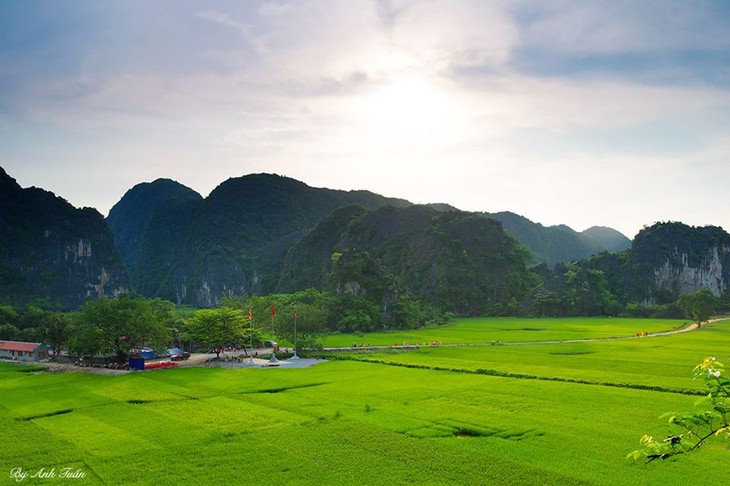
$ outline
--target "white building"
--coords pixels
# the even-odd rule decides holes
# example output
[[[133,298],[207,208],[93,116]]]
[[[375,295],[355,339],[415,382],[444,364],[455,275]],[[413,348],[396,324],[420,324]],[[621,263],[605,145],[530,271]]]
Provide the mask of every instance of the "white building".
[[[35,343],[8,341],[0,341],[0,359],[8,359],[22,361],[36,361],[48,358],[48,350],[45,344],[39,343]]]

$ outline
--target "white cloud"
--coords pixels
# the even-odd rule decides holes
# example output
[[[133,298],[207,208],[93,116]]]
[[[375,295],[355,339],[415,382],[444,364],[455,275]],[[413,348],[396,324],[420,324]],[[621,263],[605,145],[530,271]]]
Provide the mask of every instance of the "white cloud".
[[[98,28],[83,53],[68,54],[84,60],[69,74],[68,63],[55,75],[33,76],[0,94],[0,156],[27,163],[35,158],[54,159],[70,174],[79,158],[84,174],[117,175],[115,198],[135,178],[175,177],[204,194],[222,180],[249,172],[278,172],[318,186],[367,189],[420,202],[448,202],[469,210],[511,210],[545,223],[614,225],[628,234],[672,210],[681,219],[683,206],[699,215],[702,208],[730,203],[718,187],[730,147],[724,128],[729,123],[730,93],[727,86],[691,83],[660,84],[635,79],[628,66],[618,65],[610,75],[576,76],[556,68],[547,75],[516,65],[516,59],[532,47],[571,61],[582,56],[674,49],[727,49],[726,18],[685,3],[562,2],[402,1],[358,2],[305,0],[288,2],[219,2],[204,9],[195,3],[157,4],[142,21],[135,8]],[[56,140],[21,146],[12,136],[34,124],[57,136]],[[668,196],[683,190],[682,181],[705,182],[716,194],[702,194],[683,205]],[[672,65],[680,74],[691,71],[687,65]],[[68,183],[62,191],[84,191]],[[112,4],[124,12],[126,2]]]

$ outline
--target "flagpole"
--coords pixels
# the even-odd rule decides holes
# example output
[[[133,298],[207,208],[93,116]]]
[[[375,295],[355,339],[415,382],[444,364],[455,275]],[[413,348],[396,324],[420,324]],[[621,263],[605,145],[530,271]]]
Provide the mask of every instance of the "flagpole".
[[[271,307],[272,323],[272,337],[274,336],[275,324],[274,320],[275,318],[275,307],[273,303]],[[272,348],[272,353],[271,357],[269,361],[271,363],[278,363],[278,361],[276,357],[275,350],[276,346],[275,346],[273,347]]]
[[[253,355],[253,330],[252,321],[253,319],[252,310],[250,307],[249,311],[248,316],[250,324],[250,343],[249,364],[251,366],[255,365]]]
[[[294,353],[292,357],[289,359],[296,360],[300,359],[297,354],[297,336],[296,332],[297,316],[297,312],[295,308],[293,315],[294,325]]]

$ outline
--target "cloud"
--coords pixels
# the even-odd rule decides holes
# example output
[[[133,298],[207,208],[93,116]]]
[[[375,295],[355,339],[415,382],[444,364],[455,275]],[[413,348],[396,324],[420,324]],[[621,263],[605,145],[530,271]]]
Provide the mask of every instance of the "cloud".
[[[421,202],[444,201],[473,210],[513,210],[544,222],[609,224],[609,214],[630,233],[647,213],[586,205],[577,208],[571,194],[583,200],[601,194],[602,180],[624,199],[657,211],[661,197],[653,183],[661,183],[667,191],[678,191],[683,177],[696,183],[704,178],[715,189],[730,147],[724,128],[730,122],[728,9],[723,2],[623,1],[569,2],[565,1],[391,0],[365,1],[316,0],[239,2],[217,1],[102,2],[90,7],[75,1],[0,3],[0,135],[0,156],[26,164],[50,158],[67,167],[53,174],[70,173],[79,158],[84,173],[115,174],[119,188],[107,192],[122,195],[128,182],[138,176],[188,178],[202,194],[218,181],[248,172],[279,172],[319,186],[368,189]],[[191,176],[205,166],[204,176]]]
[[[198,12],[196,15],[201,18],[209,20],[233,29],[239,32],[248,43],[259,56],[265,56],[267,52],[266,46],[262,39],[259,38],[254,35],[252,25],[232,18],[229,14],[218,12],[214,10],[209,10],[202,12]]]
[[[520,45],[513,51],[512,66],[521,72],[535,76],[585,76],[626,78],[648,84],[717,84],[727,86],[730,82],[730,73],[727,68],[730,34],[726,28],[730,9],[722,2],[689,3],[672,1],[632,2],[620,1],[579,3],[547,2],[523,10],[517,8],[514,15],[520,22]]]

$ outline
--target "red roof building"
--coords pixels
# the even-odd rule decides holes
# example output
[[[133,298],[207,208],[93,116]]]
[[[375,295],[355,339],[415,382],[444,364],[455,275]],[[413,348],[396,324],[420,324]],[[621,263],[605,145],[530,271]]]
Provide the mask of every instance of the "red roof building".
[[[48,349],[44,344],[40,343],[19,342],[11,341],[0,341],[0,359],[5,359],[23,361],[36,361],[48,358]]]

